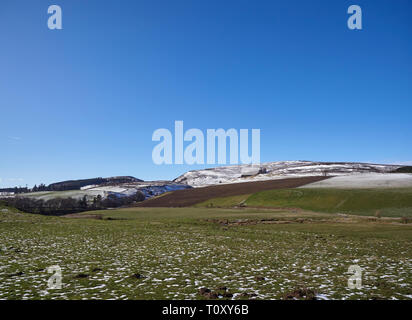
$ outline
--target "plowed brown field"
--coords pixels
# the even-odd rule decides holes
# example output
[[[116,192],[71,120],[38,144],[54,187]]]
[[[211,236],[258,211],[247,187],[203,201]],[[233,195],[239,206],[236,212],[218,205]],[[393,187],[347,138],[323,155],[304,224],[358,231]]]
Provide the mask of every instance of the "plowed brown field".
[[[141,202],[136,205],[139,207],[187,207],[213,198],[239,195],[246,194],[251,194],[257,192],[266,190],[279,189],[294,188],[305,185],[309,183],[320,181],[330,177],[316,176],[310,176],[308,177],[291,178],[274,180],[239,183],[219,185],[197,188],[187,189],[174,191],[158,197]]]

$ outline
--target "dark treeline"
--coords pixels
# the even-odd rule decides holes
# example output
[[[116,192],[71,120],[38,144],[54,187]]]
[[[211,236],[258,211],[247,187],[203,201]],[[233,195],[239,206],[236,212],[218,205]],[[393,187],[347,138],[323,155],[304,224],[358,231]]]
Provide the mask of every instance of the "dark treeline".
[[[91,210],[99,210],[109,208],[114,208],[129,205],[135,202],[143,201],[145,198],[144,193],[138,192],[131,196],[124,196],[120,197],[113,194],[103,199],[100,195],[94,197],[92,201],[88,200],[86,196],[80,199],[68,198],[56,198],[48,200],[37,199],[33,198],[20,196],[11,198],[0,199],[5,205],[14,207],[24,212],[48,215],[61,215]]]
[[[46,192],[47,191],[60,191],[75,190],[79,190],[83,187],[89,185],[100,185],[106,182],[106,180],[102,178],[94,178],[92,179],[73,180],[65,181],[51,184],[45,188],[47,188]],[[39,190],[37,191],[41,191],[43,190]]]
[[[75,180],[64,181],[56,183],[50,184],[45,191],[60,191],[75,190],[79,190],[83,187],[89,185],[96,185],[111,184],[126,183],[142,181],[142,180],[129,176],[120,176],[122,177],[98,178]],[[41,191],[43,190],[38,190]]]
[[[35,185],[33,188],[21,187],[6,188],[0,189],[0,192],[13,192],[16,194],[33,192],[48,191],[58,191],[79,190],[83,187],[89,185],[100,185],[117,184],[124,183],[139,182],[144,181],[130,176],[118,176],[120,177],[98,178],[85,179],[77,180],[71,180],[54,183],[47,186],[42,183],[39,186]]]
[[[2,188],[1,187],[0,192],[4,192],[17,194],[30,192],[31,189],[30,189],[26,187],[13,187],[9,188]]]
[[[412,166],[406,166],[399,168],[394,171],[396,173],[412,173]]]

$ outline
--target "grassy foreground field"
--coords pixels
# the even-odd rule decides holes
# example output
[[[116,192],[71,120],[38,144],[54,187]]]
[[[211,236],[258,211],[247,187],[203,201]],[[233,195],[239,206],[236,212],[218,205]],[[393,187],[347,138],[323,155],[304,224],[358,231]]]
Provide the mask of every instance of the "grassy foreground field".
[[[197,291],[202,287],[213,289],[224,286],[233,294],[232,299],[282,299],[285,294],[300,288],[315,290],[318,299],[412,299],[412,226],[391,218],[374,219],[348,216],[339,218],[335,215],[306,212],[249,209],[161,208],[137,208],[84,213],[71,218],[30,215],[0,208],[0,299],[205,299]],[[51,274],[47,273],[47,266],[58,265],[62,268],[63,284],[61,289],[47,289],[47,282]],[[348,289],[349,266],[355,264],[362,268],[363,287],[359,289]]]
[[[251,194],[217,198],[206,201],[197,205],[199,207],[232,207],[240,205],[244,206],[257,207],[298,208],[317,212],[340,213],[362,215],[373,215],[391,217],[412,217],[412,188],[374,189],[313,189],[298,188],[294,189],[285,189],[264,191]]]

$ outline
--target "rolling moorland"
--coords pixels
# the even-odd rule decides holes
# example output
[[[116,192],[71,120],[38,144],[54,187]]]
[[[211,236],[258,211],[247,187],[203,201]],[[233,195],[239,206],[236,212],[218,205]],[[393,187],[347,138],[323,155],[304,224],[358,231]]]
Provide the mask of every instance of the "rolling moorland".
[[[219,197],[205,201],[196,205],[198,207],[218,207],[222,208],[239,207],[268,208],[297,208],[317,212],[341,214],[349,214],[380,217],[397,217],[412,218],[412,188],[372,189],[330,189],[299,188],[295,189],[285,189],[264,191],[251,194],[241,195],[229,197]]]
[[[412,225],[395,218],[368,218],[353,215],[343,216],[298,210],[189,208],[129,208],[83,213],[69,217],[56,217],[22,213],[8,209],[0,209],[0,299],[249,299],[412,299],[411,257]],[[62,289],[48,289],[47,282],[50,276],[46,269],[54,264],[62,267]],[[348,267],[355,264],[362,268],[362,289],[349,289],[347,283],[349,276]],[[219,296],[201,294],[200,288],[208,288]]]
[[[338,174],[334,165],[335,174],[325,173],[325,164],[315,164],[323,168],[295,176],[298,168],[294,165],[293,173],[273,176],[271,180],[259,176],[271,174],[266,170],[241,172],[247,183],[239,175],[233,177],[242,183],[221,183],[182,190],[166,190],[128,207],[106,210],[90,211],[54,216],[24,213],[5,203],[0,204],[0,299],[412,299],[412,188],[409,184],[412,177],[408,172],[394,172],[400,167],[383,168],[384,172],[376,172],[375,168],[361,172]],[[48,289],[47,282],[51,275],[46,269],[53,265],[61,266],[63,276],[61,289]],[[348,287],[348,279],[353,275],[347,271],[351,265],[358,265],[362,270],[362,288],[353,290]],[[191,172],[183,176],[198,182],[203,181],[201,172]],[[220,167],[218,173],[208,170],[206,181],[210,181],[213,175],[223,179]],[[364,164],[351,167],[365,168]],[[172,183],[184,184],[176,180]]]

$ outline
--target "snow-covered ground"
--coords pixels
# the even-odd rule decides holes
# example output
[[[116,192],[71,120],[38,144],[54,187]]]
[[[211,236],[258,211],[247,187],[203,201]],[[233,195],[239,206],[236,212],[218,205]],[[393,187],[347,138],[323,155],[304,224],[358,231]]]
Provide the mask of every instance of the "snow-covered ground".
[[[412,187],[412,174],[393,173],[389,174],[381,173],[366,173],[362,174],[357,174],[342,176],[332,177],[326,180],[321,181],[312,183],[301,187],[302,188],[363,188],[395,188]]]
[[[24,194],[26,196],[46,200],[58,197],[80,199],[86,196],[89,201],[100,195],[103,199],[112,194],[119,197],[130,196],[140,191],[145,195],[147,199],[166,192],[193,187],[200,187],[212,185],[282,179],[295,177],[314,176],[331,176],[332,178],[308,185],[308,187],[364,188],[373,187],[412,187],[412,174],[401,174],[389,173],[403,166],[362,163],[295,161],[281,161],[264,163],[257,165],[238,165],[191,171],[185,173],[173,181],[140,181],[97,186],[93,185],[85,186],[80,190],[52,192],[40,192]]]
[[[81,190],[59,191],[55,191],[37,192],[24,194],[21,196],[45,200],[46,201],[57,197],[64,198],[82,199],[85,195],[90,202],[94,198],[100,195],[103,199],[110,195],[114,195],[120,197],[131,196],[140,191],[144,194],[147,199],[165,192],[189,188],[190,186],[169,181],[153,181],[151,182],[139,182],[100,186],[84,186]]]
[[[363,173],[389,173],[401,167],[400,165],[389,165],[362,163],[338,162],[323,162],[301,161],[281,161],[264,163],[258,165],[238,165],[191,171],[187,172],[174,180],[174,182],[187,184],[194,187],[200,187],[210,185],[257,181],[266,180],[282,179],[290,177],[317,176],[336,176],[351,175]]]

